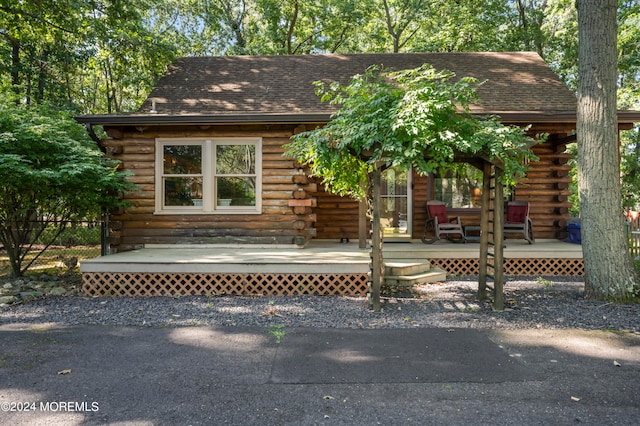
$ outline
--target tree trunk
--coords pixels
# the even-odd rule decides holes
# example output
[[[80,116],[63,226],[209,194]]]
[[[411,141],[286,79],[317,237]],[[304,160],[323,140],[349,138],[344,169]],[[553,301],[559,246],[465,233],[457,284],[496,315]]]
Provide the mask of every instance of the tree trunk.
[[[637,281],[628,249],[622,216],[616,97],[617,55],[616,24],[617,0],[577,0],[579,39],[579,72],[577,120],[578,162],[578,185],[582,223],[582,240],[585,271],[585,296],[589,298],[621,301],[629,299],[634,285]]]
[[[12,62],[11,71],[12,87],[15,94],[20,95],[20,70],[21,66],[20,59],[20,55],[21,51],[19,41],[11,37],[7,38],[11,44],[12,48],[12,53],[11,58]],[[18,104],[21,102],[16,97],[16,103]]]

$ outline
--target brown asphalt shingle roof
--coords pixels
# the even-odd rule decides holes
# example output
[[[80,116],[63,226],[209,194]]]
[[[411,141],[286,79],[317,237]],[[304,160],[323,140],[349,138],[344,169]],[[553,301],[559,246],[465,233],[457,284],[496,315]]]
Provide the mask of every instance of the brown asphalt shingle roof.
[[[160,80],[138,112],[148,114],[154,101],[158,115],[277,114],[298,114],[329,113],[333,111],[331,105],[321,103],[314,93],[313,82],[318,80],[348,82],[349,78],[375,64],[396,70],[414,68],[426,63],[432,64],[435,68],[453,71],[458,77],[469,76],[485,82],[478,90],[481,102],[473,110],[478,113],[521,112],[537,112],[550,114],[556,112],[576,112],[576,98],[538,54],[530,52],[480,53],[411,53],[381,54],[261,56],[187,57],[176,60]]]

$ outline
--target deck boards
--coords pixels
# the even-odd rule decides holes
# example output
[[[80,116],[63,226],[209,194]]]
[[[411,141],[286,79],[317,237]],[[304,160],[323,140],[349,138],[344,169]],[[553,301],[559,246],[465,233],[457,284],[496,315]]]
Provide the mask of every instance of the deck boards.
[[[369,269],[369,251],[358,248],[357,241],[346,244],[323,240],[313,240],[304,249],[293,246],[246,245],[176,246],[164,246],[158,245],[145,248],[87,260],[81,263],[81,272],[189,272],[286,273],[366,273]],[[388,242],[384,244],[384,256],[386,260],[397,259],[477,259],[479,255],[479,243],[459,244],[441,241],[429,245],[414,241],[412,242]],[[506,240],[505,258],[563,258],[578,259],[582,258],[581,246],[554,240],[540,240],[530,246],[525,240]]]

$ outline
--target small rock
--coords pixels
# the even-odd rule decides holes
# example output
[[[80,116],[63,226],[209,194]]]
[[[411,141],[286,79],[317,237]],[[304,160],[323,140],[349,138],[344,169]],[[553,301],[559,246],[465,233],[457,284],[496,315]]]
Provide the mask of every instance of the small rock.
[[[33,281],[33,285],[31,287],[35,289],[42,290],[42,289],[47,287],[51,285],[50,284],[46,282],[38,281],[34,282]]]
[[[54,287],[49,291],[49,295],[54,296],[61,296],[65,294],[66,294],[66,289],[62,287]]]
[[[0,304],[11,304],[15,302],[16,298],[15,296],[3,296],[1,297],[0,298]]]
[[[38,291],[24,291],[20,293],[20,297],[21,297],[23,301],[29,301],[41,296],[42,294]]]
[[[13,288],[13,284],[9,282],[10,283],[6,283],[3,285],[3,289],[8,290],[12,290]]]

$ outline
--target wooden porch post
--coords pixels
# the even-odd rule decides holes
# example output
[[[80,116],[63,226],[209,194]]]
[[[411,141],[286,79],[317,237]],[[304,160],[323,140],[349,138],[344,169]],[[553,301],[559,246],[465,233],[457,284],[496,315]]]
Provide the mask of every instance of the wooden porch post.
[[[504,170],[484,160],[483,165],[483,183],[481,217],[481,228],[478,289],[478,300],[487,300],[487,278],[493,278],[494,309],[499,310],[504,309],[504,295],[503,291],[504,283],[504,235],[503,231],[504,219],[504,195],[503,184]]]
[[[376,312],[381,311],[380,296],[381,285],[384,275],[384,269],[382,250],[382,229],[380,221],[380,199],[381,171],[378,166],[371,172],[372,190],[372,249],[371,253],[372,261],[371,287],[370,292],[370,302],[372,309]]]
[[[504,169],[495,166],[495,189],[494,212],[493,230],[494,250],[494,309],[500,311],[504,309],[504,293],[503,289],[504,285],[504,216]]]
[[[359,221],[358,225],[359,243],[359,249],[366,249],[367,233],[367,199],[365,198],[359,202]],[[366,183],[361,185],[366,188]]]
[[[484,160],[482,164],[483,178],[481,200],[481,221],[479,265],[479,278],[477,298],[482,301],[487,300],[487,266],[488,256],[489,234],[490,197],[491,185],[491,164]]]

